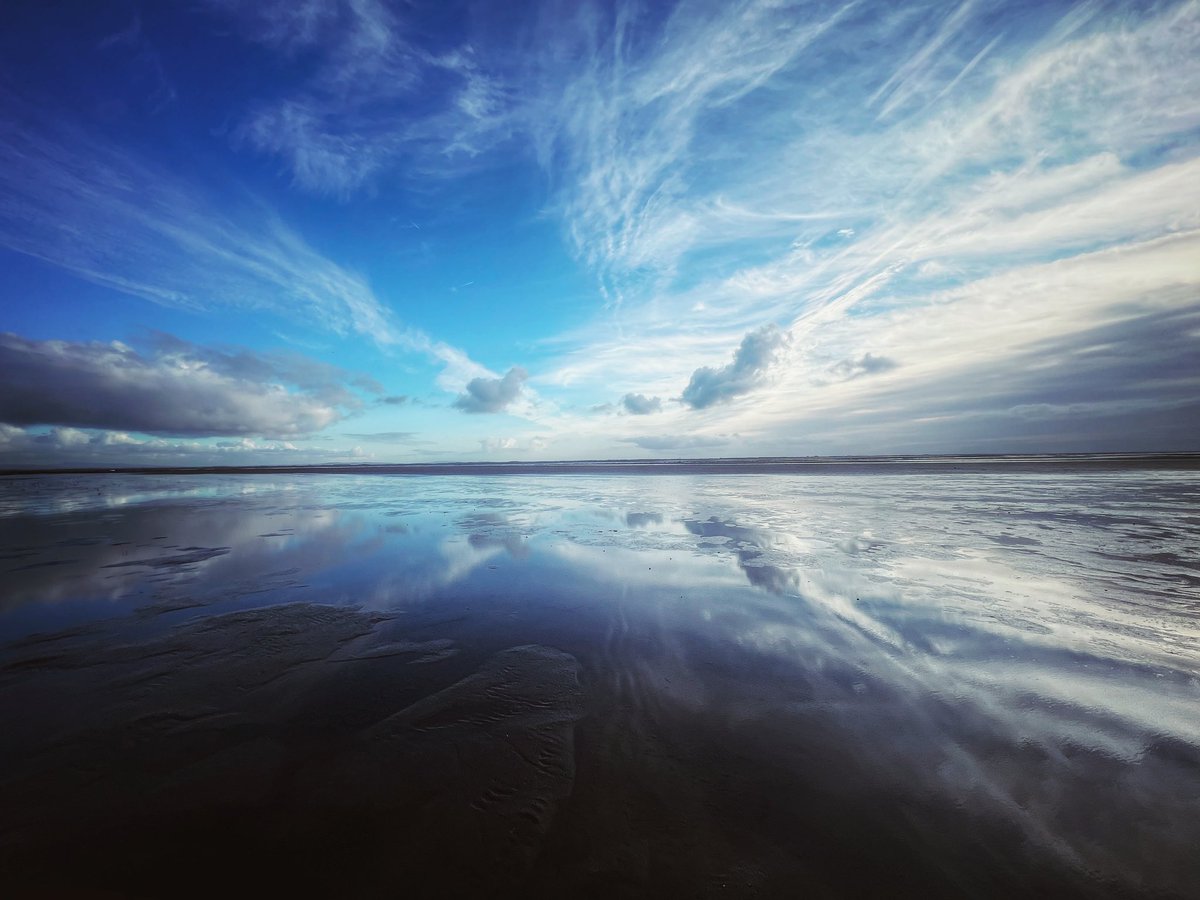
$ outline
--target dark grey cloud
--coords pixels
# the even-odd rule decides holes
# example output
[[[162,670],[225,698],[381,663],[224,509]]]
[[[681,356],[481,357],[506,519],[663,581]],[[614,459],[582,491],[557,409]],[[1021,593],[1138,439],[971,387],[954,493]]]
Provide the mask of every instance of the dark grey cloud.
[[[831,368],[831,372],[837,380],[843,381],[880,373],[895,369],[898,364],[890,358],[874,355],[868,352],[858,359],[848,359],[840,361]]]
[[[957,371],[949,379],[943,372],[922,380],[883,380],[870,397],[869,408],[849,421],[825,421],[805,435],[813,451],[822,453],[965,452],[1060,452],[1200,450],[1200,366],[1200,303],[1186,309],[1140,313],[1132,306],[1128,317],[1068,335],[1049,338],[1028,346],[1024,352]],[[1161,294],[1161,307],[1184,302],[1178,293]]]
[[[142,352],[119,342],[36,341],[6,332],[0,335],[0,423],[16,426],[68,426],[176,436],[259,436],[288,439],[325,428],[362,404],[346,384],[354,377],[331,366],[291,354],[267,355],[241,349],[201,347],[162,333],[153,334]]]
[[[519,396],[523,382],[527,379],[527,372],[522,368],[514,365],[502,378],[487,378],[479,377],[471,380],[466,386],[466,391],[455,400],[454,407],[468,413],[493,413],[502,411]]]
[[[641,394],[627,393],[622,399],[622,404],[626,412],[633,415],[645,415],[660,412],[662,408],[662,402],[660,397],[648,398]]]
[[[390,395],[380,398],[381,403],[389,405],[402,405],[410,401],[409,395]]]
[[[291,351],[254,351],[238,347],[198,345],[163,332],[151,331],[145,340],[136,343],[145,345],[147,352],[163,363],[173,362],[186,367],[201,363],[209,369],[234,379],[262,383],[284,383],[333,405],[358,406],[361,400],[348,388],[353,387],[374,394],[383,394],[383,387],[374,379],[365,375],[348,371]]]
[[[745,335],[731,363],[718,369],[703,366],[694,372],[681,397],[682,401],[693,409],[701,409],[720,403],[727,402],[738,396],[748,393],[763,382],[769,369],[789,342],[788,338],[776,325],[770,324]]]

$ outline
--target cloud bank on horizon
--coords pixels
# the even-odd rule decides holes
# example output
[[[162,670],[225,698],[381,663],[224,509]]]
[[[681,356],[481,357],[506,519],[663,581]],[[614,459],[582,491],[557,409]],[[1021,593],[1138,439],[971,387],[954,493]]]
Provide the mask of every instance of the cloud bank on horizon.
[[[0,466],[666,456],[1200,449],[1200,0],[1081,2],[668,2],[402,3],[385,0],[209,0],[184,6],[130,0],[60,15],[26,3],[7,16],[0,53]]]

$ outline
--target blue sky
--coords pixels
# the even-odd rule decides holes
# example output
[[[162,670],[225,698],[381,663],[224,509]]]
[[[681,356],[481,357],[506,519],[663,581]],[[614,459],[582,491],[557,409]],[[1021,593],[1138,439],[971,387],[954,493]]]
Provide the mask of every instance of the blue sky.
[[[0,465],[118,465],[1200,449],[1200,3],[826,2],[387,2],[383,0],[217,0],[51,4],[5,3],[0,36]]]

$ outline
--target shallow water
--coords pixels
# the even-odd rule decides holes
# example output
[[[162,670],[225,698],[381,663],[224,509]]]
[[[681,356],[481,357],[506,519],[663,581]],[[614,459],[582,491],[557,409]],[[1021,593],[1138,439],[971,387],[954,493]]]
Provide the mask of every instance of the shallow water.
[[[49,892],[104,890],[135,896],[208,896],[235,883],[246,893],[309,895],[798,896],[899,895],[1196,896],[1200,870],[1200,477],[1189,471],[1010,472],[965,474],[376,476],[354,475],[51,476],[0,479],[0,869],[12,885]]]

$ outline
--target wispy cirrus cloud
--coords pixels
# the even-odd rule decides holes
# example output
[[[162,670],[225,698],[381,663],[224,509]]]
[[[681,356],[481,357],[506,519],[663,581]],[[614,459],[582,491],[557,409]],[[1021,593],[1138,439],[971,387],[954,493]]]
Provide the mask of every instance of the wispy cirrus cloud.
[[[441,50],[426,46],[414,36],[404,10],[381,0],[305,0],[299,4],[278,0],[207,0],[208,7],[232,20],[246,38],[267,47],[304,74],[294,85],[272,97],[259,98],[243,115],[235,133],[238,140],[282,160],[296,185],[315,193],[346,197],[387,174],[414,168],[427,175],[454,170],[511,135],[515,105],[503,80],[481,67],[469,42]]]
[[[668,451],[684,451],[705,450],[725,446],[731,444],[731,439],[726,436],[714,436],[685,434],[683,435],[648,435],[623,439],[627,443],[635,445],[643,449],[657,452]]]
[[[327,259],[265,207],[245,196],[240,204],[220,203],[210,192],[93,135],[36,122],[36,117],[14,115],[5,126],[4,140],[0,141],[0,244],[64,268],[85,279],[168,306],[199,310],[222,309],[267,312],[289,318],[299,313],[333,333],[369,335],[385,343],[402,344],[411,340],[363,277]]]
[[[574,251],[597,270],[609,300],[620,303],[642,275],[670,274],[684,253],[724,242],[732,231],[719,225],[730,209],[722,190],[697,192],[698,183],[712,177],[700,171],[729,150],[724,144],[706,153],[709,117],[737,107],[756,91],[764,90],[790,62],[853,11],[856,3],[811,3],[803,10],[789,3],[743,2],[731,4],[682,3],[673,7],[659,26],[636,4],[618,3],[611,10],[598,4],[580,4],[571,17],[549,20],[543,39],[552,50],[544,55],[539,110],[530,119],[541,161],[558,182],[557,204]],[[744,219],[739,240],[754,235],[754,221],[775,231],[780,223],[756,211]],[[789,213],[824,218],[830,210],[814,207]]]
[[[867,352],[858,358],[841,360],[830,368],[830,374],[835,378],[842,380],[848,380],[883,373],[896,368],[898,364],[892,359]]]
[[[846,451],[869,433],[877,448],[954,432],[953,422],[931,425],[946,398],[991,366],[1028,365],[1035,346],[1054,339],[1061,347],[1109,322],[1183,309],[1200,287],[1193,247],[1200,220],[1190,186],[1200,174],[1194,137],[1200,118],[1200,3],[1043,6],[1016,17],[991,3],[911,4],[890,11],[834,6],[795,20],[826,25],[808,40],[785,28],[759,29],[782,63],[752,85],[738,66],[712,65],[713,91],[689,94],[688,128],[678,127],[680,113],[638,101],[668,93],[680,82],[668,63],[679,55],[710,63],[710,17],[680,14],[636,43],[605,45],[565,92],[576,99],[575,118],[601,132],[636,122],[634,139],[607,143],[584,127],[555,130],[566,165],[559,210],[602,277],[622,278],[623,305],[562,340],[563,354],[542,380],[578,390],[700,391],[720,371],[707,361],[764,321],[777,321],[792,343],[787,363],[751,403],[707,406],[696,427],[734,431],[780,452],[811,446]],[[1122,367],[1111,372],[1113,393],[1140,393],[1144,416],[1172,418],[1180,398],[1145,369]],[[1031,402],[1038,382],[1019,382],[1013,371],[1013,391],[966,398],[981,420],[1002,412],[1017,393]],[[1123,439],[1119,424],[1076,398],[1071,419],[1098,417],[1079,446]],[[611,70],[625,87],[651,77],[658,86],[630,98],[623,90],[595,91],[596,73]],[[1105,376],[1091,370],[1092,390],[1104,394]],[[1022,441],[995,417],[985,426]],[[1045,363],[1082,371],[1070,358]],[[963,430],[981,440],[981,422]],[[823,441],[838,432],[847,443]]]

